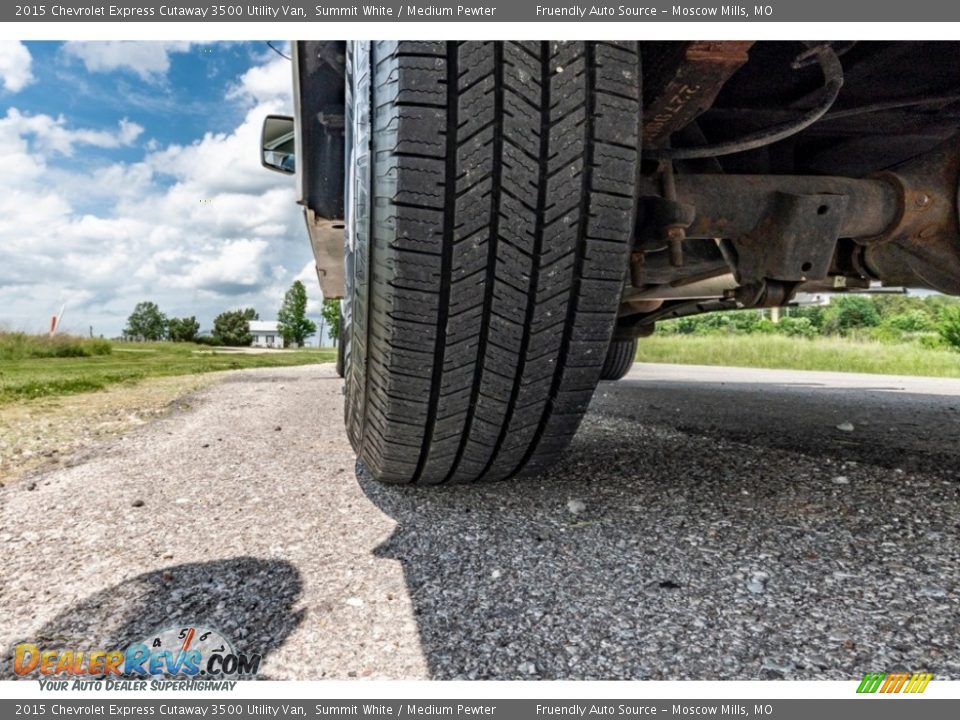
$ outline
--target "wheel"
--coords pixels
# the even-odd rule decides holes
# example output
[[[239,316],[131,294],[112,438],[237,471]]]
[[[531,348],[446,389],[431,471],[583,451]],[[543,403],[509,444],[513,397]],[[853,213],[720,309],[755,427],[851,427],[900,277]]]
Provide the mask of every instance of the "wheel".
[[[601,380],[618,380],[624,377],[633,364],[637,349],[637,338],[628,341],[611,341],[601,372]]]
[[[336,340],[337,345],[336,350],[336,361],[335,366],[337,375],[343,379],[345,375],[345,347],[346,343],[344,329],[344,319],[342,306],[341,302],[339,321],[339,325],[340,331]]]
[[[637,43],[355,42],[348,44],[347,75],[347,326],[345,411],[348,434],[360,461],[378,481],[430,483],[503,479],[544,469],[573,437],[599,379],[621,295],[636,210],[640,118],[639,55]]]

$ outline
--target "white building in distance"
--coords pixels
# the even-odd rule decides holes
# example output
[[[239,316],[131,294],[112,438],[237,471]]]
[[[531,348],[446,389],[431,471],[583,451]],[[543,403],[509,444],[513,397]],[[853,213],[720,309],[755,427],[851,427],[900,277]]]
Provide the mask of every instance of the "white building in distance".
[[[284,348],[284,343],[283,338],[279,331],[277,321],[269,321],[251,320],[249,324],[250,333],[253,337],[250,347],[275,348]]]

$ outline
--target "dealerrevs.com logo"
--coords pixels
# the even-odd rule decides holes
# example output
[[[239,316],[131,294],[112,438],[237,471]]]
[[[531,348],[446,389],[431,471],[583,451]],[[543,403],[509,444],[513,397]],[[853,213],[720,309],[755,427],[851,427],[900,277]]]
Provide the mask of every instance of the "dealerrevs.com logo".
[[[261,655],[237,652],[230,641],[219,631],[201,626],[167,628],[131,644],[124,649],[40,649],[37,644],[27,642],[16,645],[14,653],[14,671],[17,676],[40,679],[45,689],[87,688],[93,678],[98,678],[95,682],[108,689],[144,689],[148,680],[159,680],[150,688],[167,687],[162,681],[173,678],[202,681],[202,689],[211,689],[212,681],[228,681],[253,678],[259,670]]]

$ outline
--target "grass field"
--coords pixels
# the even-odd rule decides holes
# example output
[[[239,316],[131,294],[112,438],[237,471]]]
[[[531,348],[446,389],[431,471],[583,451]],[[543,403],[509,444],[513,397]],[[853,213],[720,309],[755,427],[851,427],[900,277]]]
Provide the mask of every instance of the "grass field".
[[[33,335],[21,332],[0,332],[0,363],[35,358],[51,358],[84,357],[109,354],[112,349],[110,342],[104,339],[79,337],[68,335],[56,335],[51,337],[44,335]]]
[[[95,347],[89,356],[43,356],[45,352],[23,348],[22,337],[6,345],[0,337],[0,405],[23,400],[100,390],[119,383],[134,383],[145,378],[194,374],[226,370],[262,367],[280,367],[334,361],[335,349],[313,349],[270,351],[261,353],[227,352],[190,343],[111,343],[110,351],[105,353]]]
[[[949,350],[927,349],[915,343],[881,343],[838,338],[797,338],[775,335],[657,335],[638,341],[637,362],[670,363],[867,373],[943,377],[960,377],[960,353]]]
[[[121,383],[134,383],[144,378],[186,375],[245,368],[290,366],[334,361],[334,349],[307,349],[252,353],[227,351],[186,343],[111,343],[108,350],[101,345],[32,345],[21,338],[0,337],[0,405],[28,399],[96,391]],[[835,338],[794,338],[777,335],[658,335],[639,341],[637,362],[671,363],[949,377],[960,377],[960,352],[925,348],[915,343],[894,344]]]

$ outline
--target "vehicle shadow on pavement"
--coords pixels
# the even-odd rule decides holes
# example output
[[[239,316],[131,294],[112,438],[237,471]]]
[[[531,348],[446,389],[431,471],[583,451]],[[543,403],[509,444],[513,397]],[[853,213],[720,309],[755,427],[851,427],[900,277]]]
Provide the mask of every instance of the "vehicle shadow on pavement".
[[[960,635],[956,626],[960,572],[952,551],[931,552],[931,541],[948,536],[960,511],[955,486],[932,477],[884,474],[863,465],[845,468],[833,460],[683,434],[658,427],[624,425],[592,411],[557,466],[540,477],[486,485],[425,488],[380,485],[358,467],[358,480],[368,498],[398,523],[392,535],[374,551],[377,556],[401,563],[430,676],[440,679],[859,679],[868,668],[927,669],[939,678],[960,676]],[[901,502],[901,490],[925,495],[927,503]]]
[[[302,621],[304,611],[293,609],[301,594],[302,584],[300,574],[294,566],[281,560],[238,557],[224,560],[176,565],[142,574],[89,596],[59,613],[34,636],[22,639],[37,645],[39,649],[106,650],[121,649],[173,627],[202,627],[219,631],[238,653],[266,655],[279,646]],[[13,679],[13,648],[8,648],[0,661],[0,678]]]

